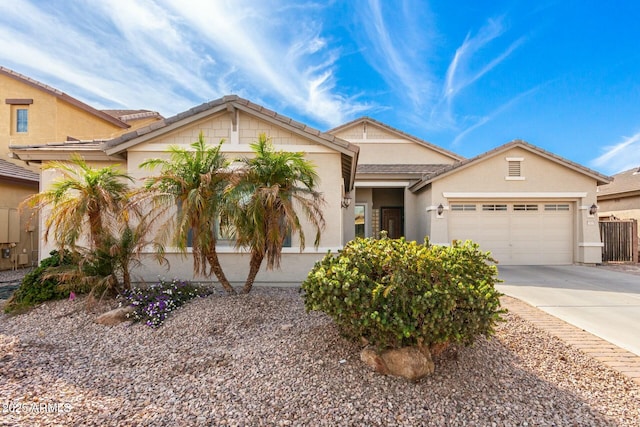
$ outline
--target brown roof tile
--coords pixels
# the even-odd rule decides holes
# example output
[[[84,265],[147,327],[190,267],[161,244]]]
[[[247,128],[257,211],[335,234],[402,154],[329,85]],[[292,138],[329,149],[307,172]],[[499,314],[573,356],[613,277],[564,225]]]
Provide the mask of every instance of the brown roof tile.
[[[0,178],[8,178],[13,180],[24,181],[31,183],[39,183],[39,174],[30,170],[14,164],[6,160],[0,159]]]
[[[598,187],[598,197],[605,196],[618,195],[631,192],[640,192],[640,168],[634,168],[629,170],[613,175],[613,182]]]

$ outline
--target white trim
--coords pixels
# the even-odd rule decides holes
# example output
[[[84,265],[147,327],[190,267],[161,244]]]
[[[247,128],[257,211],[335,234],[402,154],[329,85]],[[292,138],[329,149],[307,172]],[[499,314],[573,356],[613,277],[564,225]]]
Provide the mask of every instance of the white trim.
[[[524,157],[506,157],[505,160],[509,162],[511,161],[516,162],[520,162],[524,161]]]
[[[390,138],[388,139],[384,138],[380,139],[381,138],[372,139],[366,138],[362,139],[343,137],[341,138],[353,143],[367,143],[376,144],[389,143],[396,144],[401,143],[408,144],[412,144],[416,143],[407,139],[394,139]]]
[[[579,242],[578,245],[580,247],[604,247],[604,243],[598,242]]]
[[[524,181],[525,179],[525,177],[521,176],[505,176],[505,180],[510,181]]]
[[[521,199],[533,198],[546,199],[570,199],[583,198],[587,196],[588,192],[443,192],[443,197],[450,199],[512,199],[516,198]]]
[[[330,148],[316,144],[278,144],[277,141],[274,145],[276,149],[291,152],[322,153],[335,153],[336,151]],[[150,143],[142,145],[142,143],[127,151],[134,152],[155,152],[162,153],[166,152],[169,147],[174,146],[178,146],[187,150],[191,150],[190,144],[178,143]],[[253,151],[250,144],[239,143],[239,139],[236,141],[223,142],[221,151],[225,153],[252,153]],[[219,141],[213,140],[212,145],[217,145]],[[231,134],[231,140],[235,136]]]
[[[443,246],[448,247],[452,245],[449,243],[444,243],[428,242],[432,245],[437,246]]]
[[[356,181],[354,185],[356,188],[361,187],[361,188],[374,187],[394,187],[398,188],[403,187],[407,187],[411,184],[409,181]]]
[[[432,206],[428,206],[426,209],[427,212],[434,211],[436,211],[438,207],[433,205]],[[446,211],[450,210],[449,209],[449,206],[447,206],[443,205],[443,209]]]
[[[343,246],[327,247],[318,247],[318,249],[312,248],[305,248],[302,252],[297,245],[292,247],[288,247],[282,248],[282,253],[285,254],[293,253],[298,254],[325,254],[330,251],[333,253],[344,248]],[[216,245],[216,252],[219,254],[250,254],[249,250],[245,248],[240,248],[236,249],[233,245],[229,246],[225,245]],[[176,254],[181,252],[175,247],[168,247],[165,251],[166,254]],[[155,251],[151,249],[145,249],[142,253],[155,253]],[[190,246],[186,251],[187,256],[192,254],[192,249]]]

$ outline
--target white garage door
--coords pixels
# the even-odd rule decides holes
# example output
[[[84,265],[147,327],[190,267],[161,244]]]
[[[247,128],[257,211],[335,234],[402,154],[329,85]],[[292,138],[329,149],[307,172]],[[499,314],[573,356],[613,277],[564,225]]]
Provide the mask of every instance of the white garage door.
[[[516,202],[512,203],[492,202],[462,202],[460,203],[450,203],[449,235],[452,240],[472,240],[480,244],[482,250],[491,252],[493,257],[503,265],[520,265],[571,264],[573,260],[573,209],[571,203],[543,202]]]

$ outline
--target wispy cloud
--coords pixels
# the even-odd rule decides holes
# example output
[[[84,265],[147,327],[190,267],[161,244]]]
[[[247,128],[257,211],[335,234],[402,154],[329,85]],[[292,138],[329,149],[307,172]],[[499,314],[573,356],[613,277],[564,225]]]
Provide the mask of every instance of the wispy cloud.
[[[424,58],[431,49],[431,39],[427,30],[429,18],[424,2],[408,1],[387,3],[376,0],[370,0],[357,11],[358,28],[363,30],[365,37],[358,38],[365,55],[366,60],[371,64],[390,87],[412,101],[412,107],[420,108],[433,102],[436,92],[435,79]]]
[[[610,146],[604,147],[604,153],[590,162],[591,165],[607,173],[612,174],[638,167],[640,166],[640,132],[639,132],[630,137],[624,137],[622,141],[616,144]]]
[[[99,108],[112,107],[149,108],[168,114],[174,114],[196,104],[231,92],[306,116],[324,125],[334,126],[371,107],[356,96],[339,92],[335,78],[335,69],[340,51],[330,47],[322,33],[322,21],[314,18],[327,4],[298,3],[294,9],[285,1],[268,2],[191,0],[187,8],[182,0],[130,0],[113,4],[97,0],[67,1],[62,9],[54,3],[38,3],[34,0],[24,0],[16,2],[0,2],[0,56],[6,66],[14,66],[33,77],[72,88],[72,94]]]
[[[473,57],[484,47],[504,33],[505,29],[502,23],[502,19],[491,19],[478,33],[477,35],[473,36],[469,33],[462,44],[456,51],[455,55],[448,68],[443,92],[443,96],[449,104],[455,96],[463,89],[479,79],[507,58],[524,40],[522,37],[509,45],[507,49],[487,63],[481,65],[475,70],[470,69]]]
[[[539,90],[544,85],[540,85],[518,95],[489,113],[488,115],[484,116],[477,120],[471,125],[456,135],[451,145],[455,147],[459,145],[461,141],[475,130],[481,127],[487,123],[493,120],[497,117],[510,109],[524,98],[531,95]]]
[[[524,42],[524,38],[518,38],[499,54],[480,63],[477,58],[487,58],[482,53],[483,49],[488,48],[491,43],[502,36],[506,31],[502,18],[497,19],[489,19],[485,25],[474,35],[468,33],[463,42],[457,49],[447,69],[442,89],[440,101],[432,108],[430,118],[431,126],[457,128],[459,119],[454,116],[454,101],[457,95],[503,62],[515,50]],[[476,128],[490,119],[482,119],[459,135]],[[455,139],[459,143],[460,138]]]

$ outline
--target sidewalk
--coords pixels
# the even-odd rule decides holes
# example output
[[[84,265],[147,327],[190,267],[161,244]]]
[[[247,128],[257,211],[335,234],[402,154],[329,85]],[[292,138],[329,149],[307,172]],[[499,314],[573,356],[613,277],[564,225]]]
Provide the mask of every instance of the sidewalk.
[[[640,386],[640,356],[618,347],[608,342],[547,313],[520,300],[504,295],[501,299],[502,306],[530,323],[567,343],[611,368],[630,378]]]

